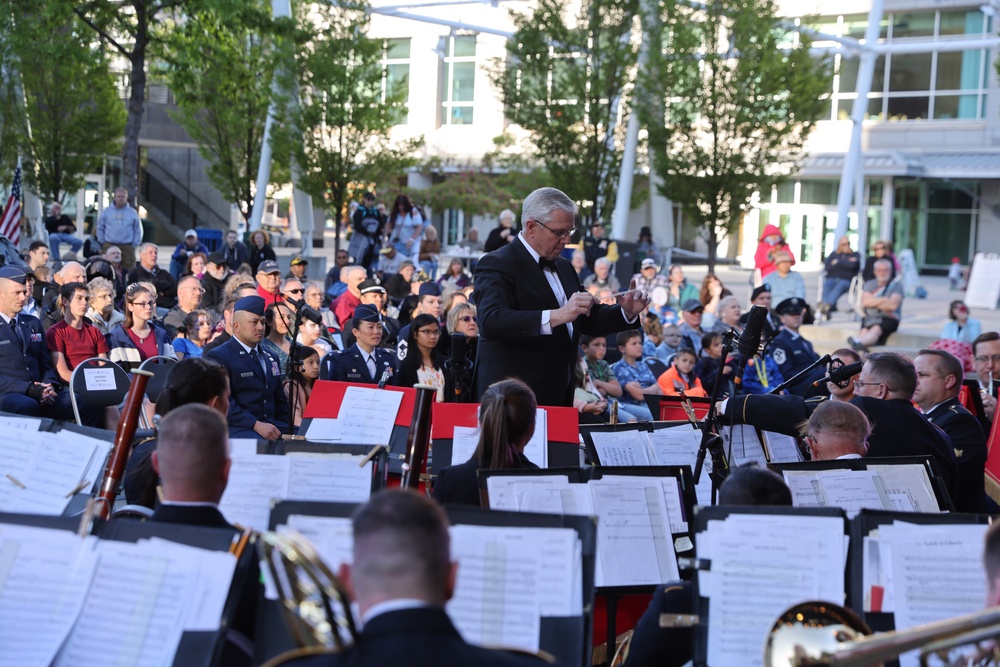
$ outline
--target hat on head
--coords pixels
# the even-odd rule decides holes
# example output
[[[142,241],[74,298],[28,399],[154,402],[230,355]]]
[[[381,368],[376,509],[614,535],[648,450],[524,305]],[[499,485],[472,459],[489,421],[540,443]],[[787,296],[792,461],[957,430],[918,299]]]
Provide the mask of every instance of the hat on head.
[[[762,294],[766,292],[769,293],[771,292],[771,286],[765,283],[755,288],[752,292],[751,301],[755,300]]]
[[[258,273],[270,274],[275,273],[281,274],[280,269],[275,261],[271,260],[265,260],[267,261],[261,262],[258,268]]]
[[[360,283],[358,287],[361,294],[373,292],[379,292],[386,293],[385,289],[378,278],[370,278]]]
[[[255,295],[240,298],[234,305],[234,312],[246,311],[259,316],[263,316],[265,309],[265,302],[262,297]]]
[[[22,269],[15,266],[4,266],[0,268],[0,278],[8,279],[25,286],[27,277],[26,272]]]
[[[775,310],[779,315],[794,314],[801,314],[806,306],[806,304],[804,300],[797,297],[790,297],[782,301],[776,306]]]
[[[210,253],[207,258],[207,262],[221,266],[223,265],[228,266],[228,261],[223,253],[218,251]]]
[[[378,310],[373,305],[367,304],[362,304],[357,306],[354,312],[353,318],[362,321],[376,323],[380,322]]]
[[[292,259],[290,264],[291,266],[302,265],[308,265],[308,261],[299,254]]]
[[[683,312],[692,312],[698,310],[704,311],[704,306],[699,299],[689,299],[683,303]]]
[[[435,296],[441,296],[441,292],[439,286],[435,282],[429,281],[428,282],[422,283],[419,289],[419,296],[424,296],[428,295]]]
[[[184,237],[185,239],[191,237],[197,238],[198,236],[196,230],[192,229],[189,229],[185,232]]]
[[[415,267],[414,263],[410,260],[405,260],[401,262],[399,266],[399,270],[402,270],[403,268],[410,267]]]
[[[652,258],[647,258],[642,260],[641,265],[641,269],[651,268],[657,268],[656,260]]]

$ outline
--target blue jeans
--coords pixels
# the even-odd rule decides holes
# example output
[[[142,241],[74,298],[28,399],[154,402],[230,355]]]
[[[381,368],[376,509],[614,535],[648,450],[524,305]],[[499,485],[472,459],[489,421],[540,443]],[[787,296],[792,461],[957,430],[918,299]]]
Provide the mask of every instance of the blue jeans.
[[[822,302],[831,306],[835,306],[840,297],[850,289],[851,280],[840,278],[826,278],[823,285],[823,293]]]
[[[654,418],[647,405],[627,404],[619,401],[619,413],[626,412],[638,421],[653,421]]]
[[[57,258],[61,257],[59,249],[60,244],[66,244],[70,245],[71,252],[78,253],[83,246],[83,241],[76,237],[70,234],[56,233],[50,233],[49,238],[50,248],[53,254]]]

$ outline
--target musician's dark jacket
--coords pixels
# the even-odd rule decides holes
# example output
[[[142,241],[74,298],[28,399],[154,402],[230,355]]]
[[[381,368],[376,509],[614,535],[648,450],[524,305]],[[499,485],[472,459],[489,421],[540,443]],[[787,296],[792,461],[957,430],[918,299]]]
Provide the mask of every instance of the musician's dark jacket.
[[[695,614],[692,588],[690,582],[671,582],[657,589],[647,609],[637,623],[623,667],[680,667],[692,659],[694,636],[693,627],[661,628],[659,624],[660,615],[664,613],[675,614]]]
[[[441,469],[435,482],[432,497],[442,504],[459,504],[481,506],[479,477],[477,471],[488,466],[481,464],[477,459],[473,458],[466,462]],[[538,469],[537,465],[528,460],[523,454],[516,454],[513,465],[509,466],[514,469]]]
[[[399,361],[394,351],[383,348],[375,348],[374,352],[376,371],[376,377],[372,377],[370,373],[362,351],[356,343],[342,352],[334,352],[325,356],[321,363],[320,379],[366,384],[377,385],[386,368],[392,368],[392,375],[386,383],[390,385],[397,385],[397,377],[399,369]]]
[[[474,300],[477,305],[480,331],[476,370],[476,397],[481,396],[491,384],[509,377],[520,378],[533,389],[539,405],[572,406],[579,339],[581,334],[600,335],[637,327],[639,323],[629,324],[618,305],[595,305],[588,316],[581,316],[574,321],[572,338],[566,325],[554,326],[551,335],[541,335],[542,312],[560,307],[542,269],[527,249],[523,239],[518,238],[507,245],[482,257],[476,266]],[[580,280],[568,260],[557,258],[554,265],[567,299],[581,290]]]
[[[154,522],[197,526],[213,528],[222,528],[240,532],[237,528],[228,522],[216,506],[210,505],[182,505],[160,504],[155,510],[150,520]]]
[[[953,499],[957,512],[984,513],[989,510],[984,485],[984,470],[987,458],[986,437],[977,418],[970,412],[954,397],[934,407],[926,416],[935,425],[942,429],[951,439],[957,464],[958,483]]]
[[[248,354],[240,342],[235,337],[204,355],[228,369],[231,394],[227,419],[230,437],[258,437],[253,428],[257,421],[268,422],[285,432],[289,415],[287,396],[282,383],[284,378],[277,358],[261,346],[257,346],[265,361],[264,368]]]
[[[541,667],[548,664],[538,656],[487,649],[468,644],[462,638],[443,609],[435,608],[418,608],[387,612],[369,620],[354,645],[342,653],[306,656],[282,663],[286,667],[397,667],[404,665],[411,667]]]
[[[46,346],[44,332],[39,320],[31,315],[18,314],[16,320],[20,342],[9,325],[0,321],[0,394],[12,393],[24,394],[32,382],[62,384],[52,363],[50,353]]]
[[[914,408],[910,401],[903,399],[884,400],[871,397],[856,396],[850,401],[865,413],[872,426],[872,433],[868,440],[869,446],[866,458],[928,455],[934,458],[940,474],[953,498],[956,493],[957,467],[952,444],[948,436]],[[798,424],[807,419],[817,404],[795,395],[782,396],[772,395],[744,395],[731,398],[727,404],[723,424],[732,419],[737,423],[748,423],[761,429],[796,436]]]

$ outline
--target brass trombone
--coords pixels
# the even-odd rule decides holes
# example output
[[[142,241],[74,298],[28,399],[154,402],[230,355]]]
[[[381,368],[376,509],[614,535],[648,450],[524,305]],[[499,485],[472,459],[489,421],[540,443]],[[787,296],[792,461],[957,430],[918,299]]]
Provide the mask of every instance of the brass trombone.
[[[826,602],[807,602],[789,608],[777,619],[768,636],[764,651],[764,667],[873,667],[911,650],[921,649],[921,665],[926,667],[933,656],[947,661],[949,651],[964,646],[974,646],[974,652],[963,656],[958,662],[943,662],[948,665],[1000,665],[1000,653],[994,640],[1000,637],[1000,606],[970,614],[903,630],[872,635],[870,628],[851,610]]]

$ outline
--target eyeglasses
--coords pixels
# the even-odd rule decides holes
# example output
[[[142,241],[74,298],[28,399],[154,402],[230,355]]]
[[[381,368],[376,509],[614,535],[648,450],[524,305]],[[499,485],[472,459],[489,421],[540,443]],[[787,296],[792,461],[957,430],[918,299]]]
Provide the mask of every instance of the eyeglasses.
[[[477,322],[477,317],[475,316],[464,316],[459,318],[461,321],[466,323],[473,322]]]
[[[896,391],[881,382],[864,382],[857,380],[853,382],[854,389],[857,390],[865,386],[874,386],[881,385],[886,386],[887,391],[892,392]]]
[[[191,285],[190,286],[186,286],[186,289],[194,290],[195,292],[200,293],[204,293],[205,291],[204,289],[199,286]]]
[[[304,289],[300,288],[296,289],[286,290],[287,293],[296,294],[300,294],[304,292]]]
[[[990,356],[977,356],[973,358],[975,362],[983,364],[988,363],[1000,363],[1000,355],[994,355]]]
[[[424,329],[422,330],[418,330],[417,333],[432,337],[440,336],[440,329],[428,330]]]
[[[561,231],[554,230],[542,222],[535,220],[536,223],[560,239],[567,239],[571,238],[576,234],[578,230],[575,226],[567,230]]]
[[[144,308],[150,308],[154,305],[155,301],[149,301],[139,302],[137,301],[132,303],[133,306]]]

